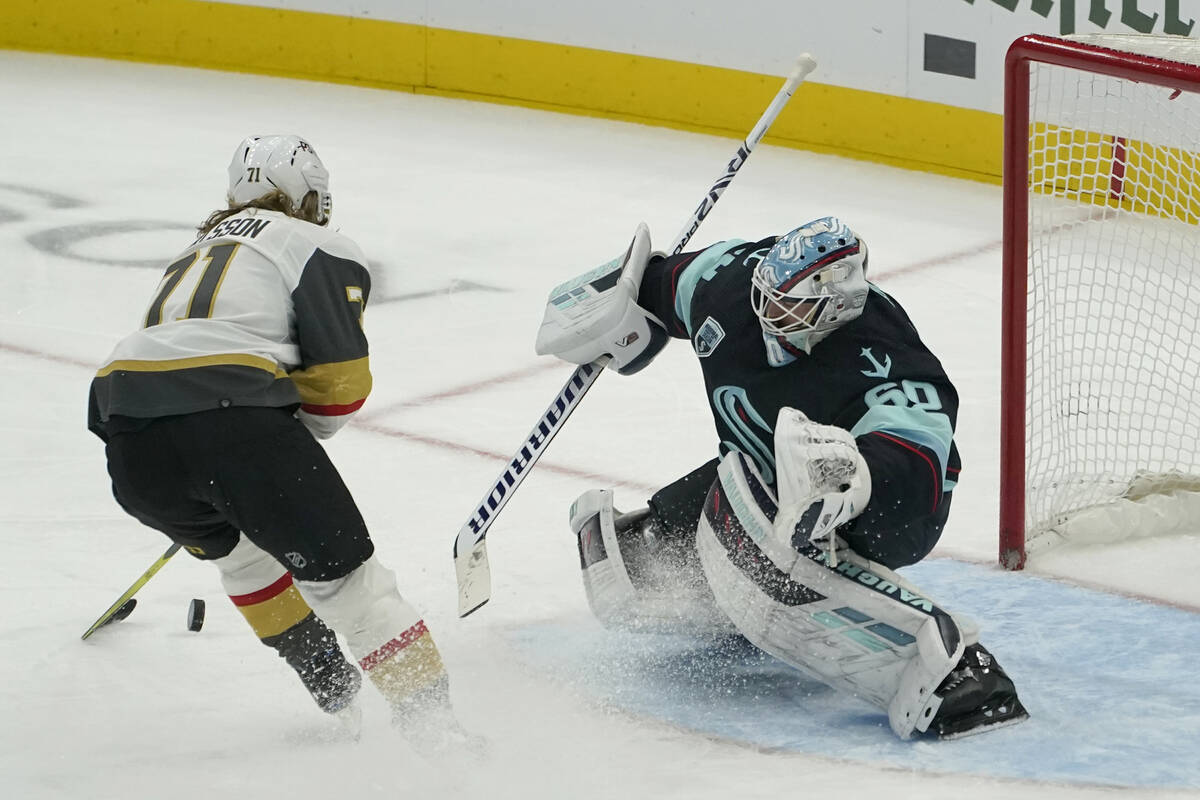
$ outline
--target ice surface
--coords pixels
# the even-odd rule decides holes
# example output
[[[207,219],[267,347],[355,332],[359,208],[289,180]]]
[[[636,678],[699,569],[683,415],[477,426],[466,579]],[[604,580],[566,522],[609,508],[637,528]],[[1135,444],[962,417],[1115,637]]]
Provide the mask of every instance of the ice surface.
[[[692,732],[670,714],[639,713],[586,671],[572,675],[571,660],[607,647],[588,616],[566,521],[567,505],[587,487],[613,486],[624,509],[711,456],[716,447],[698,370],[682,342],[637,377],[604,375],[489,534],[493,601],[467,620],[457,620],[450,542],[570,370],[532,354],[548,288],[617,254],[642,219],[661,243],[671,239],[738,143],[681,132],[455,100],[233,74],[0,52],[0,375],[4,446],[0,454],[0,528],[5,575],[0,591],[0,795],[15,798],[407,797],[554,798],[869,796],[935,798],[1196,796],[1200,778],[1182,755],[1200,750],[1192,675],[1200,594],[1198,535],[1050,554],[1035,568],[1104,591],[1067,604],[1057,584],[995,570],[999,394],[999,188],[763,145],[753,156],[693,241],[763,237],[830,212],[847,218],[871,242],[873,276],[904,304],[961,389],[959,440],[965,465],[949,527],[926,572],[942,603],[981,618],[987,643],[1008,665],[1035,717],[1028,724],[952,745],[896,743],[867,706],[820,704],[854,723],[811,731],[812,746],[777,749],[779,730],[749,712],[737,723],[758,738],[742,745],[726,732]],[[81,644],[78,636],[165,548],[163,537],[127,519],[110,497],[101,443],[84,430],[86,384],[114,342],[135,325],[167,259],[189,242],[187,231],[223,202],[225,164],[243,135],[295,131],[310,138],[331,170],[336,224],[362,245],[374,265],[375,291],[367,318],[377,388],[359,418],[328,445],[406,595],[423,611],[445,654],[464,721],[493,741],[491,760],[474,769],[421,762],[388,728],[383,705],[367,692],[364,738],[347,743],[221,597],[214,569],[180,555],[143,589],[133,615]],[[188,600],[209,600],[204,631],[185,630]],[[1081,641],[1109,659],[1077,672]],[[1188,712],[1172,722],[1173,747],[1157,738],[1173,706]]]

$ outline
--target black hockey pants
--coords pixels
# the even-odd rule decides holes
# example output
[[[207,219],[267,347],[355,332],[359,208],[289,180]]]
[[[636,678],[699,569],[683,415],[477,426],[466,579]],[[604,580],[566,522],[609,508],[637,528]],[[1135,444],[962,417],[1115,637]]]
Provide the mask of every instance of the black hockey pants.
[[[236,407],[158,419],[138,429],[112,435],[106,448],[114,495],[122,507],[139,521],[162,532],[203,560],[225,557],[238,542],[239,532],[281,562],[296,578],[309,581],[328,581],[347,575],[373,554],[373,545],[358,508],[323,447],[286,408]]]

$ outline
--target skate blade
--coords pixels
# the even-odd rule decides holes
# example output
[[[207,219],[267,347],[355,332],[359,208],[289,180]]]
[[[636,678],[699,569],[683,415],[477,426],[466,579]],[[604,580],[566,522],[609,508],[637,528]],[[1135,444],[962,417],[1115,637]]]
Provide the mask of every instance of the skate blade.
[[[965,730],[948,732],[944,734],[938,734],[938,739],[942,741],[950,741],[965,738],[979,734],[1015,725],[1027,720],[1031,717],[1022,707],[1018,712],[995,721],[983,720],[979,724]]]

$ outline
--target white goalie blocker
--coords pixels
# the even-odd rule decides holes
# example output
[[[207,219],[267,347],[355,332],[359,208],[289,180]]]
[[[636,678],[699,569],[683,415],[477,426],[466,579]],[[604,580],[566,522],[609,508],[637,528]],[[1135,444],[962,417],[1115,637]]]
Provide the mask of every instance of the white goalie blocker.
[[[928,729],[942,702],[935,690],[958,663],[966,646],[976,642],[978,632],[970,622],[962,625],[899,575],[842,547],[832,556],[828,549],[836,546],[835,528],[860,513],[870,495],[869,478],[854,474],[866,466],[853,443],[785,408],[776,429],[776,455],[782,477],[780,492],[788,506],[776,510],[775,499],[752,466],[740,453],[729,453],[718,469],[720,510],[709,499],[696,536],[700,560],[717,605],[754,645],[832,687],[860,697],[886,711],[893,731],[903,739]]]
[[[638,225],[629,248],[619,257],[556,287],[551,291],[535,345],[538,355],[553,355],[571,363],[586,364],[608,357],[608,366],[623,375],[633,374],[647,365],[669,340],[664,323],[637,304],[641,282],[652,253],[649,230],[643,223]]]

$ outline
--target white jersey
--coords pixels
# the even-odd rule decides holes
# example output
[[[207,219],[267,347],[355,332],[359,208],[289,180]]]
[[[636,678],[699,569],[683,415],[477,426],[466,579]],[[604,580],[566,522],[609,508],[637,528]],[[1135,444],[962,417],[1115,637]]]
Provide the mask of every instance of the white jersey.
[[[367,341],[361,323],[371,284],[365,259],[356,244],[337,232],[273,211],[247,209],[227,218],[192,243],[168,267],[143,316],[142,328],[119,342],[92,383],[88,426],[104,438],[113,417],[140,420],[234,406],[297,407],[300,419],[319,437],[331,436],[365,400],[371,388]]]

